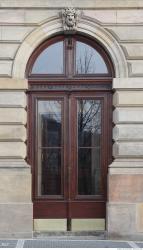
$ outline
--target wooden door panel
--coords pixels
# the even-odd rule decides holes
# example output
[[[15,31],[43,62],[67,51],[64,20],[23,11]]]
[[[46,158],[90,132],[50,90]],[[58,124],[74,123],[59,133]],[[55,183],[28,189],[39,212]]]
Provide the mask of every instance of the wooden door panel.
[[[33,208],[33,212],[34,218],[105,218],[106,212],[106,203],[102,201],[97,202],[81,201],[71,201],[67,202],[63,201],[58,202],[56,201],[35,201],[34,204]],[[69,215],[68,213],[69,210]]]
[[[70,214],[71,218],[105,218],[106,212],[106,203],[103,201],[98,201],[100,202],[94,201],[74,201],[70,203]]]
[[[67,218],[67,202],[63,201],[49,201],[45,200],[43,201],[34,201],[33,208],[33,214],[34,218]]]

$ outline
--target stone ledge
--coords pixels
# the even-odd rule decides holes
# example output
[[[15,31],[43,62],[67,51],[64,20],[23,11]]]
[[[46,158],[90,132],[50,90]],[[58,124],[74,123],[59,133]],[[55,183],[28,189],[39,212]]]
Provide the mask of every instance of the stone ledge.
[[[29,168],[30,170],[30,165],[23,159],[0,159],[0,168],[5,168],[3,169],[8,168]]]
[[[108,172],[110,176],[111,175],[139,175],[137,174],[142,175],[142,179],[143,177],[143,166],[139,168],[137,167],[133,168],[132,166],[132,168],[128,167],[129,168],[123,167],[125,168],[121,167],[123,168],[112,168],[110,167]]]
[[[143,89],[143,77],[140,77],[136,78],[114,78],[113,81],[113,89],[124,89],[122,90],[128,89],[126,90],[132,89],[134,90]]]
[[[142,241],[143,237],[143,233],[136,233],[130,234],[124,233],[124,235],[123,235],[119,233],[113,233],[107,232],[107,239],[110,240],[123,240],[130,241],[128,240],[137,241]]]
[[[4,233],[0,232],[0,239],[26,239],[33,238],[33,231],[29,232],[18,232],[8,233]]]
[[[0,90],[24,90],[28,89],[28,81],[25,79],[8,78],[7,78],[0,78]]]
[[[116,158],[143,158],[143,142],[115,142],[113,146],[113,156]]]
[[[120,8],[126,9],[133,8],[137,9],[138,8],[143,8],[143,4],[142,0],[118,0],[119,1],[112,0],[108,0],[104,1],[98,0],[95,1],[91,0],[72,0],[72,5],[73,7],[82,8],[93,8],[100,9],[100,8],[104,9],[115,8],[115,9]],[[45,8],[64,8],[65,6],[69,6],[71,3],[71,1],[69,1],[65,0],[59,3],[59,1],[55,0],[35,0],[24,0],[26,1],[18,0],[0,0],[0,7],[3,8],[33,8],[40,8],[38,7]]]
[[[131,159],[133,160],[125,159],[117,159],[119,160],[114,160],[109,166],[109,168],[131,168],[129,169],[134,168],[143,168],[143,159]]]

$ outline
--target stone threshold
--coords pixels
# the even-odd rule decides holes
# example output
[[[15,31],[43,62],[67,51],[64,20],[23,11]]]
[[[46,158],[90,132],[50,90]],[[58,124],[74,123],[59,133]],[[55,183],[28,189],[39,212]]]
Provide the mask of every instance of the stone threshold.
[[[85,239],[86,235],[89,239],[89,237],[94,237],[94,239],[107,239],[107,238],[106,234],[107,235],[106,231],[63,231],[65,232],[61,231],[52,231],[48,232],[33,232],[33,238],[39,238],[56,237],[67,237],[67,236],[71,238],[71,237],[75,237],[77,236]]]

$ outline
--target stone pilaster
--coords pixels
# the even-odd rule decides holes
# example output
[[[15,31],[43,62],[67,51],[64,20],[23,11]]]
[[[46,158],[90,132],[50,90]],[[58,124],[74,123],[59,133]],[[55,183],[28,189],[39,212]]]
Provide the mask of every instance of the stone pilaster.
[[[143,79],[139,78],[138,79],[132,78],[128,78],[124,79],[114,79],[113,86],[116,90],[114,95],[113,102],[115,109],[113,113],[113,119],[115,126],[113,130],[113,138],[114,142],[113,147],[114,162],[109,166],[108,177],[108,192],[107,215],[107,229],[109,237],[133,239],[138,239],[142,238],[143,229],[142,216],[143,211],[142,207],[143,201],[143,130]]]
[[[1,78],[0,81],[0,238],[27,238],[32,237],[33,225],[33,208],[31,196],[31,170],[29,165],[25,162],[26,152],[26,141],[27,137],[26,132],[27,115],[26,111],[27,101],[25,91],[27,88],[27,80],[22,80],[5,78]]]

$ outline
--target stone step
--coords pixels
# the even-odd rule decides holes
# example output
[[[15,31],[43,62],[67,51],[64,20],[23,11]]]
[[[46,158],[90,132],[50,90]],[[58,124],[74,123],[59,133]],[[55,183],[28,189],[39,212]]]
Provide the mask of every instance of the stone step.
[[[82,239],[86,239],[86,236],[89,240],[89,238],[93,239],[92,238],[96,239],[100,240],[99,239],[103,240],[107,238],[106,235],[107,234],[106,231],[73,231],[75,232],[71,231],[53,231],[49,232],[49,231],[47,232],[34,232],[33,235],[34,238],[53,238],[57,237],[63,239],[63,237],[67,237],[67,236],[71,238],[75,238],[77,237]]]

